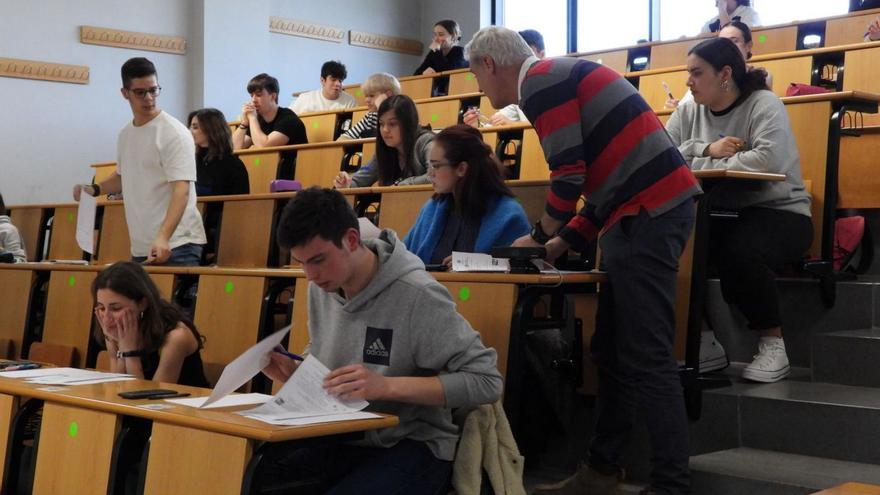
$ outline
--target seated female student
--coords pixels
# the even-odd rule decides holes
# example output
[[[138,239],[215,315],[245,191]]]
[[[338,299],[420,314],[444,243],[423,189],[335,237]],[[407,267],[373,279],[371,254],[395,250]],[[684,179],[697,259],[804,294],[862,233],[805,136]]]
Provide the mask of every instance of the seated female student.
[[[339,137],[338,140],[357,139],[373,137],[376,135],[376,130],[378,122],[378,108],[385,99],[397,95],[401,93],[400,83],[393,75],[386,73],[376,73],[368,77],[361,86],[368,108],[368,113],[358,122]]]
[[[92,285],[92,293],[95,304],[94,310],[98,324],[94,332],[94,337],[98,343],[105,345],[109,355],[111,371],[117,373],[128,373],[138,378],[201,387],[209,387],[204,373],[200,352],[203,340],[192,321],[175,305],[161,298],[156,286],[140,264],[132,262],[118,262],[99,273]]]
[[[381,186],[419,184],[425,184],[429,182],[426,174],[429,149],[434,138],[434,133],[419,126],[418,112],[412,99],[405,95],[396,95],[385,100],[378,108],[378,116],[379,136],[376,140],[376,154],[370,162],[351,175],[342,170],[334,180],[334,188],[369,187],[378,181]]]
[[[718,32],[720,28],[728,24],[733,21],[740,21],[752,28],[761,25],[760,17],[755,9],[750,6],[750,0],[716,0],[716,7],[718,7],[718,15],[707,21],[701,29],[700,33]]]
[[[414,75],[429,75],[450,70],[468,67],[469,63],[465,57],[463,47],[458,44],[461,38],[461,30],[459,24],[453,20],[442,20],[433,25],[433,37],[427,54],[421,65],[415,70]],[[446,95],[448,91],[448,78],[435,79],[432,91],[432,96]]]
[[[745,23],[738,21],[732,21],[720,30],[718,37],[730,39],[739,49],[746,62],[752,57],[752,53],[753,43],[751,29]],[[693,101],[693,95],[689,89],[680,101],[671,97],[665,103],[665,107],[670,108],[677,108],[678,105],[686,101]],[[768,88],[772,88],[772,75],[765,70],[766,74],[765,82]],[[747,71],[753,71],[755,67],[747,64]]]
[[[14,263],[22,263],[27,261],[25,249],[18,230],[12,223],[10,218],[7,213],[2,195],[0,195],[0,254],[5,253],[11,253]]]
[[[196,157],[197,171],[196,190],[198,196],[249,194],[249,178],[247,170],[241,159],[232,153],[232,134],[223,113],[213,108],[206,108],[189,113],[188,122],[196,147]]]
[[[700,43],[690,51],[687,61],[689,76],[688,83],[695,100],[683,104],[670,116],[666,129],[693,170],[720,169],[785,174],[785,181],[738,185],[732,184],[712,193],[712,208],[738,212],[737,219],[713,219],[710,225],[710,261],[718,270],[725,300],[736,305],[748,319],[749,328],[759,331],[761,336],[756,357],[744,370],[744,379],[772,383],[789,375],[789,364],[783,340],[774,269],[800,260],[809,248],[813,236],[810,215],[811,200],[801,178],[799,154],[784,105],[766,86],[764,72],[759,69],[748,71],[736,45],[726,38],[715,38]]]
[[[452,251],[488,253],[492,247],[510,245],[514,240],[530,231],[531,226],[522,207],[502,179],[501,166],[490,147],[485,143],[479,131],[467,125],[457,125],[445,129],[436,136],[430,155],[428,175],[433,185],[435,194],[422,208],[415,223],[404,239],[404,244],[426,264],[450,264]]]

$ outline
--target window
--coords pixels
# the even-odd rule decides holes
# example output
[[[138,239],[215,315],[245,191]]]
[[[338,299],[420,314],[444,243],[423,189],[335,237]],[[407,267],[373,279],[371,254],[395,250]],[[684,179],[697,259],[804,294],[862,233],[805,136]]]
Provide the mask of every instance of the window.
[[[689,37],[697,35],[706,22],[716,16],[718,11],[712,0],[658,0],[659,8],[660,25],[659,40],[670,40],[682,37]]]
[[[545,0],[539,3],[532,0],[503,0],[503,23],[506,27],[518,31],[529,29],[534,29],[540,32],[544,38],[546,56],[559,56],[568,53],[567,40],[567,0]]]
[[[795,3],[790,0],[752,0],[752,5],[759,14],[763,25],[770,25],[787,23],[798,20],[805,20],[848,13],[849,0],[800,0]]]
[[[640,40],[647,40],[649,36],[650,15],[649,10],[650,0],[617,0],[610,2],[603,0],[579,0],[577,11],[577,51],[585,52],[636,44]]]

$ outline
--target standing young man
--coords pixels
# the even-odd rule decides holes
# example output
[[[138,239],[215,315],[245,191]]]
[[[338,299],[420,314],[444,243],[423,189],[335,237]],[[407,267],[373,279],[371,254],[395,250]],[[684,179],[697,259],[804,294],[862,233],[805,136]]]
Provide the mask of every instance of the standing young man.
[[[194,184],[196,180],[195,147],[191,133],[184,125],[158,107],[157,100],[161,92],[155,67],[147,58],[138,57],[130,59],[121,67],[122,85],[121,93],[131,107],[133,118],[121,131],[118,138],[116,171],[107,179],[96,185],[76,185],[73,191],[74,199],[78,202],[82,189],[94,196],[122,192],[127,224],[130,236],[132,260],[154,264],[187,265],[198,265],[206,239],[201,217],[196,206],[196,194]]]
[[[308,140],[304,124],[293,111],[287,108],[279,107],[278,103],[279,85],[277,79],[263,72],[250,80],[246,90],[252,99],[242,105],[242,121],[233,133],[233,146],[235,150],[246,149],[252,146],[257,148],[302,144],[306,144]],[[297,152],[293,150],[282,152],[277,172],[277,179],[293,179]]]
[[[638,407],[645,409],[652,448],[651,487],[644,493],[689,494],[689,460],[688,425],[677,363],[673,355],[675,282],[679,258],[691,232],[695,213],[694,196],[701,192],[696,180],[651,108],[625,79],[611,69],[589,61],[566,57],[538,60],[519,33],[499,26],[481,29],[465,49],[473,72],[495,109],[517,102],[534,125],[550,168],[551,181],[545,211],[530,233],[514,242],[514,246],[544,246],[552,260],[572,249],[579,250],[601,233],[602,267],[610,280],[602,286],[591,352],[599,368],[596,429],[587,462],[571,479],[535,492],[545,494],[614,494],[621,469],[619,463]],[[585,206],[574,216],[580,197],[586,197]]]
[[[501,396],[502,380],[496,366],[496,350],[484,347],[479,335],[455,309],[455,304],[446,289],[424,270],[422,262],[391,231],[385,229],[377,239],[362,242],[356,215],[340,191],[313,187],[297,193],[284,209],[277,231],[278,242],[301,264],[309,280],[308,303],[309,354],[316,357],[332,371],[323,380],[327,392],[344,400],[359,399],[370,401],[367,410],[397,415],[400,421],[397,426],[367,433],[364,439],[353,443],[301,449],[271,469],[270,477],[320,479],[330,494],[384,493],[429,494],[447,493],[459,433],[451,418],[451,409],[494,403]],[[265,373],[278,382],[284,382],[295,372],[297,362],[274,352]]]
[[[355,98],[342,90],[342,84],[348,75],[345,65],[337,61],[326,61],[321,68],[321,89],[301,93],[290,106],[291,110],[297,114],[352,108],[358,105]]]

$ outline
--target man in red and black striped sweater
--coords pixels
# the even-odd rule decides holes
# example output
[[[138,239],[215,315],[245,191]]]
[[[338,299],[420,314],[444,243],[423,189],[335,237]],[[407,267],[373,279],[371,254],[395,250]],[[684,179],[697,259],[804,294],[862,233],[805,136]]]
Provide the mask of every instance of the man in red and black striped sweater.
[[[613,493],[621,471],[619,463],[637,409],[645,409],[652,448],[651,486],[645,493],[689,493],[687,420],[677,366],[673,356],[675,283],[679,258],[692,230],[695,210],[694,198],[702,190],[653,111],[630,83],[612,70],[590,61],[564,57],[539,61],[516,32],[499,26],[481,29],[465,49],[472,70],[495,109],[518,102],[536,130],[550,168],[551,184],[543,215],[530,234],[515,241],[514,246],[544,246],[552,260],[571,249],[580,250],[598,236],[603,255],[602,266],[611,281],[602,287],[591,353],[599,368],[597,423],[587,462],[571,479],[535,493]],[[587,202],[575,215],[577,202],[583,196]]]

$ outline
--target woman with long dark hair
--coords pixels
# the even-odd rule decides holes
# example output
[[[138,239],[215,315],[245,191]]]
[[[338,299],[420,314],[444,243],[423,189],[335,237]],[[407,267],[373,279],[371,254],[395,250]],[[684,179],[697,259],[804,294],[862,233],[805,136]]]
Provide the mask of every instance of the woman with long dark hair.
[[[343,171],[334,179],[334,188],[367,187],[378,181],[381,186],[419,184],[428,183],[426,171],[429,150],[434,137],[434,133],[420,126],[417,109],[412,99],[405,95],[395,95],[384,100],[378,110],[378,136],[376,140],[376,156],[367,164],[351,175]]]
[[[404,239],[404,244],[427,264],[449,263],[452,251],[487,253],[493,247],[510,245],[514,240],[530,231],[531,226],[522,207],[502,179],[501,165],[479,131],[467,125],[457,125],[445,129],[436,136],[430,154],[428,175],[436,193],[422,208],[414,225]]]
[[[429,46],[429,50],[421,65],[415,70],[414,75],[427,75],[454,69],[468,67],[468,63],[464,56],[463,48],[458,44],[461,38],[461,29],[457,21],[447,19],[436,22],[432,29],[432,42]]]
[[[160,297],[158,289],[140,264],[132,262],[118,262],[99,273],[91,287],[97,324],[93,333],[94,339],[108,350],[111,372],[130,374],[138,378],[208,388],[200,353],[204,341],[192,321],[176,306]]]
[[[811,198],[805,189],[801,175],[799,154],[784,104],[766,87],[766,73],[761,69],[748,71],[738,47],[730,39],[716,38],[700,43],[690,51],[687,64],[689,74],[688,83],[695,101],[681,104],[670,118],[666,129],[693,170],[720,169],[785,174],[784,181],[729,186],[713,192],[711,207],[736,212],[736,218],[713,218],[710,225],[710,261],[718,270],[725,299],[739,308],[748,320],[749,328],[759,331],[761,336],[755,360],[743,371],[744,378],[762,382],[775,382],[789,375],[789,364],[784,344],[774,270],[802,259],[812,243]]]
[[[249,179],[247,169],[239,157],[233,154],[231,131],[222,112],[213,108],[205,108],[189,113],[188,122],[196,147],[197,178],[196,187],[197,196],[249,194]]]
[[[713,32],[717,32],[724,26],[733,21],[740,21],[752,28],[761,25],[761,21],[757,12],[751,5],[751,0],[716,0],[716,5],[719,14],[705,23],[701,30],[701,34]]]

